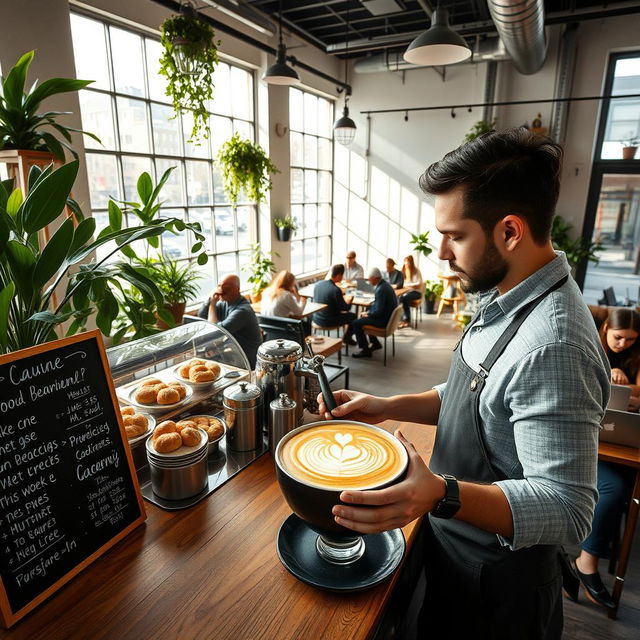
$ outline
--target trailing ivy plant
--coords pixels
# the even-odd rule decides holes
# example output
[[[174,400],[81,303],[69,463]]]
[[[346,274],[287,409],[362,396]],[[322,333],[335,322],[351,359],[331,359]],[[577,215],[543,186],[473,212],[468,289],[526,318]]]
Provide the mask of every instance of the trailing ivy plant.
[[[190,112],[193,117],[193,126],[189,142],[195,142],[200,138],[207,138],[209,134],[209,118],[208,103],[213,97],[214,84],[213,77],[218,61],[218,47],[221,42],[215,40],[215,31],[211,26],[198,18],[194,10],[167,18],[161,26],[161,44],[163,48],[159,73],[167,77],[167,86],[166,93],[172,100],[176,117],[178,113]]]
[[[242,190],[246,193],[249,200],[258,203],[266,201],[267,193],[272,187],[271,175],[279,172],[262,147],[246,139],[241,139],[237,132],[223,144],[218,152],[217,160],[221,167],[223,176],[224,190],[232,204],[236,205]]]

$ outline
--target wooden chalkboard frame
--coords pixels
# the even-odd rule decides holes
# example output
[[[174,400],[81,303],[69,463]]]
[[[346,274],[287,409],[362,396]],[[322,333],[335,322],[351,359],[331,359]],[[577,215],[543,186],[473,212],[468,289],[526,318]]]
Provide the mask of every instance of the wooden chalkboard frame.
[[[102,555],[146,520],[146,514],[131,452],[122,420],[111,374],[100,330],[93,330],[84,333],[0,356],[0,365],[4,365],[15,361],[27,359],[35,355],[65,347],[72,344],[95,341],[100,357],[100,363],[94,363],[102,367],[110,394],[110,397],[117,420],[130,475],[135,492],[140,515],[117,534],[61,577],[54,583],[18,611],[13,611],[3,583],[0,576],[0,621],[5,628],[9,628],[48,598],[94,561]]]

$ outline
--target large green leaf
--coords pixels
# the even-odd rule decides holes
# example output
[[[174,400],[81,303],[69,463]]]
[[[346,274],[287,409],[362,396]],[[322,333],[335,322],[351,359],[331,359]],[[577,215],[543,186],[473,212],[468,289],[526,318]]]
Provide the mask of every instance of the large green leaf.
[[[6,180],[0,180],[0,208],[5,209],[9,195],[13,192],[13,179],[8,179]]]
[[[108,205],[108,214],[110,226],[113,231],[120,231],[122,228],[122,223],[123,215],[121,210],[118,206],[113,200],[109,200]]]
[[[137,190],[140,197],[142,203],[146,204],[151,196],[153,191],[153,187],[150,175],[146,172],[143,172],[140,176],[137,182]]]
[[[23,195],[20,189],[15,189],[11,194],[8,199],[6,203],[6,212],[10,215],[15,219],[18,211],[23,202]]]
[[[4,81],[3,88],[4,98],[8,109],[22,109],[22,101],[27,72],[34,56],[34,51],[30,51],[22,56],[11,70]]]
[[[29,94],[24,103],[24,109],[29,113],[33,113],[44,99],[56,94],[80,90],[95,81],[91,80],[82,80],[62,78],[52,78],[43,82]]]
[[[119,311],[119,307],[118,302],[114,295],[107,289],[103,298],[98,303],[98,312],[96,316],[96,323],[104,335],[110,335],[113,322],[117,318]]]
[[[35,288],[41,288],[58,270],[64,262],[72,243],[74,236],[74,227],[72,218],[67,218],[62,224],[46,245],[37,261],[34,271],[33,282]]]
[[[91,239],[95,231],[96,226],[96,222],[95,218],[86,218],[79,223],[75,230],[73,240],[69,251],[69,255],[76,253],[80,248],[85,246],[87,242]]]
[[[0,210],[0,258],[6,250],[6,244],[9,240],[11,227],[9,226],[12,220],[4,211]]]
[[[22,208],[22,225],[27,233],[35,232],[47,226],[61,214],[64,208],[78,171],[78,161],[73,161],[59,168],[37,182],[36,186],[28,194]]]
[[[28,320],[33,322],[34,321],[40,322],[44,324],[55,326],[64,322],[70,318],[84,312],[79,312],[74,310],[63,313],[56,313],[49,311],[43,311],[33,314]]]
[[[50,152],[62,163],[66,161],[64,150],[62,144],[51,133],[45,132],[40,133],[42,139],[45,143]]]
[[[15,286],[13,282],[9,282],[0,293],[0,346],[3,353],[7,351],[8,339],[8,330],[9,308],[15,292]]]
[[[27,300],[31,299],[33,294],[32,279],[33,271],[36,261],[35,257],[30,249],[26,246],[14,240],[10,240],[7,244],[6,254],[8,263],[10,268],[10,274],[17,288],[17,291],[21,298]]]

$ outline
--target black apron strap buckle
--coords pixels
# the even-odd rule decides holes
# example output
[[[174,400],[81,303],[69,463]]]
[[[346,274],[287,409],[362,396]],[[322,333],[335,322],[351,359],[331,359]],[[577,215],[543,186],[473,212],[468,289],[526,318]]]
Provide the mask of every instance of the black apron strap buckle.
[[[480,371],[476,373],[470,384],[470,391],[474,391],[477,389],[481,379],[484,381],[488,377],[489,372],[481,363],[479,366]]]

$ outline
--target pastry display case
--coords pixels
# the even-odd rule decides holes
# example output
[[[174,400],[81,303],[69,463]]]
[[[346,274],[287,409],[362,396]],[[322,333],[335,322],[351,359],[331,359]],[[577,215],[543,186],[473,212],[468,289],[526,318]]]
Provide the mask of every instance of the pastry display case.
[[[167,499],[167,492],[161,489],[155,469],[147,440],[152,436],[154,426],[170,421],[180,424],[189,420],[207,420],[222,426],[222,432],[226,435],[223,401],[223,390],[240,382],[249,382],[252,374],[245,354],[235,339],[223,328],[206,321],[194,321],[133,342],[109,348],[107,354],[142,493],[145,498],[163,508],[171,510],[185,508],[197,503],[266,451],[262,437],[255,450],[248,451],[235,451],[227,447],[226,438],[211,431],[205,473],[198,485],[205,487],[194,495],[181,494],[179,486],[171,491],[175,499]],[[166,482],[174,481],[171,472],[162,475]],[[204,437],[207,433],[208,425],[198,424]],[[182,469],[181,473],[186,477],[189,472]]]

